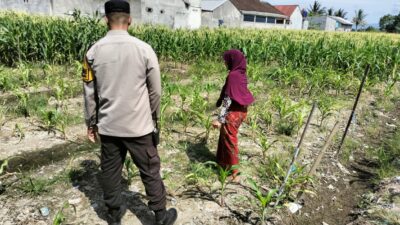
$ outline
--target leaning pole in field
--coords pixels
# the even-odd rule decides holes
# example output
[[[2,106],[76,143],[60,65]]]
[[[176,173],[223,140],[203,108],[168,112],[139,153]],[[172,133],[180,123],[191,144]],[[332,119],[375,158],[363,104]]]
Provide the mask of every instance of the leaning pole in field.
[[[365,82],[370,70],[370,64],[368,64],[365,70],[364,75],[364,76],[360,85],[358,93],[352,110],[351,115],[348,121],[344,134],[342,138],[338,149],[336,155],[339,155],[342,147],[343,145],[349,129],[353,119],[355,115],[356,109],[361,95]]]
[[[275,206],[277,206],[278,205],[280,201],[280,197],[283,193],[286,186],[286,184],[293,170],[293,167],[295,162],[299,155],[300,151],[305,135],[307,131],[313,115],[316,107],[316,103],[314,102],[310,113],[306,124],[299,142],[297,147],[296,147],[294,156],[293,157],[288,170],[285,178],[284,181],[279,190],[277,198],[277,203],[276,201]]]

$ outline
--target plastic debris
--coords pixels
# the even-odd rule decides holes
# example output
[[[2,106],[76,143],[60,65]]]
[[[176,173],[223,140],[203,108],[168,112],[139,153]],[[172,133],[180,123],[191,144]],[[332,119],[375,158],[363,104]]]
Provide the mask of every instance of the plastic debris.
[[[75,205],[79,204],[82,200],[81,198],[74,198],[76,199],[72,199],[68,200],[68,203],[71,205]]]
[[[328,223],[324,222],[322,222],[322,225],[330,225]]]
[[[49,216],[50,212],[49,208],[45,207],[41,207],[43,208],[40,208],[40,212],[42,216],[46,217]]]
[[[292,214],[294,214],[299,210],[303,207],[302,206],[296,203],[289,203],[286,205],[289,210]]]

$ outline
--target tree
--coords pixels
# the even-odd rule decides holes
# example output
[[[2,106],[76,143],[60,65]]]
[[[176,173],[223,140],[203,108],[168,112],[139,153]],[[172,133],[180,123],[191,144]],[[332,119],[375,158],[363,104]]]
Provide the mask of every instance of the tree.
[[[332,7],[327,10],[327,15],[329,16],[333,16],[334,14],[334,8]]]
[[[360,26],[364,26],[366,23],[365,18],[366,20],[367,14],[365,14],[364,10],[360,9],[355,11],[355,15],[353,19],[353,23],[356,25],[356,29],[358,32],[358,27]]]
[[[346,19],[347,12],[343,9],[340,8],[340,9],[335,12],[334,15],[338,17],[340,17],[344,19]]]
[[[379,26],[381,31],[389,32],[393,32],[394,30],[394,26],[396,18],[397,17],[389,14],[380,18]]]
[[[322,7],[321,3],[317,2],[319,1],[313,1],[315,2],[311,5],[309,7],[308,11],[311,16],[314,16],[321,15],[325,14],[326,10],[326,8],[324,7]]]

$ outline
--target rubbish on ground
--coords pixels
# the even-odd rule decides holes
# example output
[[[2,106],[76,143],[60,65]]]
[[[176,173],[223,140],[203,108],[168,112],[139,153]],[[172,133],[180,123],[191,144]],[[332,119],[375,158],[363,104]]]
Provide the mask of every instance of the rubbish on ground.
[[[46,217],[49,216],[50,212],[49,208],[45,207],[41,207],[43,208],[40,208],[40,212],[42,216]]]
[[[303,207],[302,206],[296,203],[289,203],[287,204],[286,205],[286,206],[292,214],[294,214],[299,210]]]

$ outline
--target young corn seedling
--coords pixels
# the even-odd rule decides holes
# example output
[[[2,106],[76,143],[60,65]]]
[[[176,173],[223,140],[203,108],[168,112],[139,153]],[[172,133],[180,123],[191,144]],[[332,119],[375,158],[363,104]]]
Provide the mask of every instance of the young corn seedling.
[[[65,202],[61,208],[62,209],[58,210],[53,219],[53,225],[62,225],[65,221],[67,219],[64,213],[65,210],[71,206],[73,206],[75,212],[76,214],[76,208],[75,206],[70,204],[67,202]]]
[[[276,189],[272,189],[265,193],[262,189],[253,179],[249,178],[248,181],[252,190],[252,194],[256,199],[258,202],[258,208],[259,208],[258,212],[260,216],[261,220],[261,224],[264,225],[266,224],[266,216],[268,211],[268,207],[269,205],[273,200],[274,195],[276,194],[278,190]]]
[[[267,154],[267,153],[270,148],[278,141],[276,140],[271,143],[268,140],[265,134],[264,134],[260,132],[259,138],[260,142],[259,145],[261,148],[262,152],[262,156],[265,161]]]
[[[6,169],[8,165],[8,160],[4,160],[0,166],[0,175],[1,175],[6,172]]]
[[[189,174],[185,177],[186,182],[190,185],[196,185],[201,191],[202,187],[204,187],[208,188],[210,193],[212,184],[215,180],[214,181],[214,176],[215,174],[212,168],[213,167],[208,166],[203,163],[191,163],[190,166]]]
[[[126,158],[124,164],[126,170],[126,174],[128,183],[128,185],[131,185],[134,177],[138,176],[139,175],[139,171],[133,162],[130,158]]]
[[[225,168],[221,166],[218,163],[211,161],[204,163],[207,165],[213,165],[217,170],[218,180],[220,184],[220,199],[219,204],[223,207],[225,206],[225,202],[224,197],[225,199],[225,193],[226,187],[229,182],[228,177],[232,174],[234,170],[238,169],[238,165],[230,166],[232,167]]]
[[[16,122],[14,129],[13,134],[17,137],[19,138],[19,142],[21,142],[25,137],[25,133],[22,127],[17,123]]]
[[[325,95],[319,99],[318,103],[318,107],[321,113],[321,117],[319,126],[322,127],[323,123],[328,117],[332,115],[333,103],[333,99]]]

